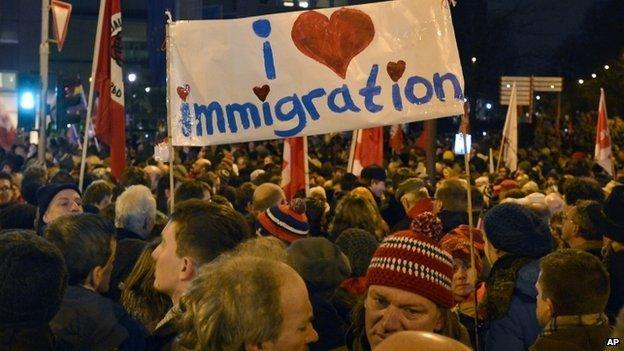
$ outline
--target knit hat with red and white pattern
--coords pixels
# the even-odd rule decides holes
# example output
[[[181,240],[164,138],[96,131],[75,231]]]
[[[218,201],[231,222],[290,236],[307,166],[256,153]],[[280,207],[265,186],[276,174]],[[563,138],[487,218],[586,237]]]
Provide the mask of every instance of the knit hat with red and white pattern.
[[[416,294],[426,298],[443,307],[450,308],[454,305],[452,290],[453,260],[452,256],[441,248],[438,243],[441,236],[442,228],[438,218],[430,212],[426,212],[419,215],[412,224],[412,230],[401,231],[385,238],[375,253],[367,272],[367,286],[378,285],[395,288]]]

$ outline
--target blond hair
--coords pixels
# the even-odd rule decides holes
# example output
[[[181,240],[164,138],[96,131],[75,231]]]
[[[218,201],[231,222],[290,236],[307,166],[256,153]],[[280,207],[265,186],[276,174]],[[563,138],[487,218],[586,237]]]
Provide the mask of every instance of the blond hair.
[[[280,288],[283,283],[283,271],[291,269],[284,264],[270,259],[247,256],[234,256],[224,255],[202,267],[198,275],[193,281],[188,292],[181,300],[181,308],[184,313],[178,325],[180,332],[177,342],[181,350],[224,351],[241,351],[246,344],[259,344],[266,341],[275,341],[278,337],[282,324]]]

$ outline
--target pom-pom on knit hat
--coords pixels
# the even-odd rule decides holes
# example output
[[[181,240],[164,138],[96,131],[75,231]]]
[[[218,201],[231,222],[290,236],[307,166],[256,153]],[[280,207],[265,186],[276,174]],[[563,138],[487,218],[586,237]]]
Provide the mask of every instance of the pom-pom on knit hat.
[[[264,236],[272,235],[290,244],[296,240],[308,237],[309,231],[308,221],[305,212],[306,208],[304,199],[297,198],[292,200],[290,204],[286,205],[280,205],[269,208],[258,216],[258,220],[260,225],[259,229],[259,233]]]
[[[367,273],[367,286],[378,285],[395,288],[422,296],[443,307],[450,308],[455,304],[452,292],[453,259],[451,255],[442,249],[437,242],[442,231],[434,215],[427,211],[415,219],[411,230],[398,232],[385,238],[375,253],[372,260]]]

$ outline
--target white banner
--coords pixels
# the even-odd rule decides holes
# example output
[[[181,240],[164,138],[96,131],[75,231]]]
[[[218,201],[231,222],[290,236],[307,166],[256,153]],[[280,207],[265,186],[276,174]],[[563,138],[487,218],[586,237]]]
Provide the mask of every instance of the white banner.
[[[167,52],[169,101],[168,106],[174,145],[209,145],[319,134],[430,119],[463,113],[463,78],[448,3],[444,0],[396,0],[386,2],[348,7],[285,13],[233,20],[182,21],[170,23]]]

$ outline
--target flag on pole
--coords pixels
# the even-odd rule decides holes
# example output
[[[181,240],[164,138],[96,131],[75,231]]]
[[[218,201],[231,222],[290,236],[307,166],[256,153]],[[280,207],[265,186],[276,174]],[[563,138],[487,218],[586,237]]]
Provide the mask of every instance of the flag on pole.
[[[596,130],[595,159],[596,163],[602,167],[609,174],[613,177],[614,175],[614,171],[611,146],[611,141],[608,123],[604,90],[601,88],[598,113],[598,118]]]
[[[518,135],[517,122],[517,110],[516,89],[516,85],[514,81],[512,88],[509,104],[503,131],[503,137],[501,143],[502,151],[499,157],[501,157],[503,162],[512,172],[516,170],[518,161],[517,156]]]
[[[125,123],[124,100],[124,89],[122,67],[123,62],[121,33],[122,29],[120,0],[100,0],[105,2],[103,19],[101,24],[101,35],[95,82],[95,88],[99,95],[97,107],[97,117],[95,123],[95,130],[96,136],[110,147],[110,165],[113,176],[118,180],[125,167]]]
[[[284,139],[282,174],[281,186],[284,191],[285,195],[288,200],[292,199],[298,191],[307,188],[307,152],[304,137],[297,137]]]
[[[390,140],[389,144],[392,150],[396,153],[398,153],[403,149],[404,145],[404,134],[403,129],[401,124],[399,124],[391,126],[390,133]]]
[[[354,130],[354,136],[352,140],[351,154],[350,154],[348,171],[359,177],[361,172],[364,167],[375,164],[381,166],[383,165],[383,127],[376,127],[374,128]]]

